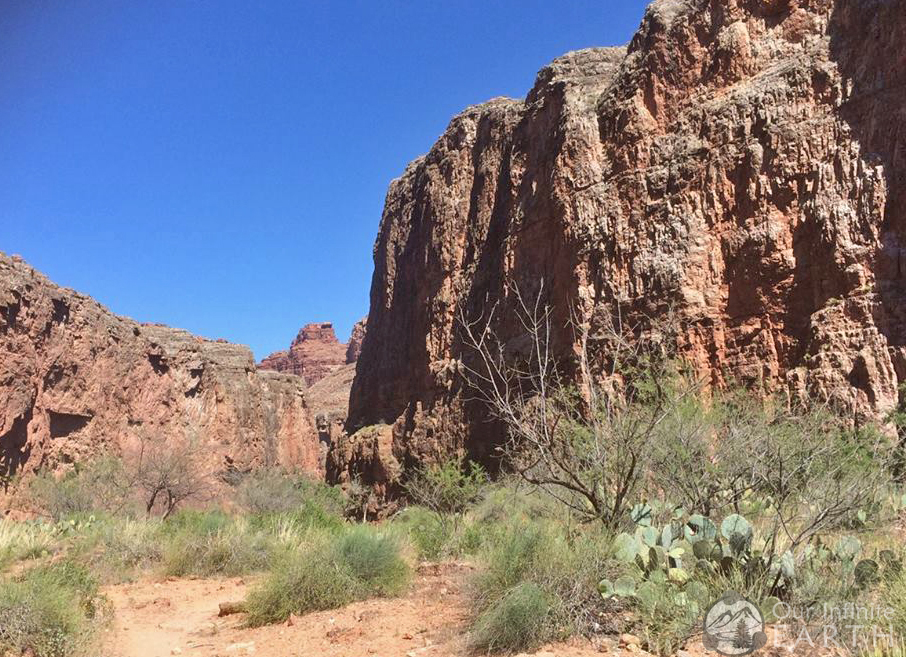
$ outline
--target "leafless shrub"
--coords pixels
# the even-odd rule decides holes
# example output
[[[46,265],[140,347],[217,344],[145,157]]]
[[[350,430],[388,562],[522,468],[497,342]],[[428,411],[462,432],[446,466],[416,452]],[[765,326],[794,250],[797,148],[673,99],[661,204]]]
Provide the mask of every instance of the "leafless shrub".
[[[649,470],[653,442],[658,436],[658,428],[699,385],[687,377],[679,376],[670,349],[675,320],[671,313],[644,326],[625,324],[618,312],[605,316],[593,332],[587,322],[571,321],[577,347],[574,358],[557,357],[552,342],[552,309],[543,302],[543,285],[537,296],[529,301],[515,289],[516,316],[530,347],[519,352],[500,338],[494,328],[496,304],[487,315],[474,319],[460,316],[465,344],[474,354],[474,364],[462,366],[477,397],[508,430],[508,439],[503,449],[505,460],[528,482],[542,489],[586,520],[597,519],[614,526],[625,514]]]
[[[204,465],[203,454],[196,439],[187,438],[180,444],[156,442],[142,436],[139,449],[127,467],[133,481],[135,489],[141,497],[146,514],[151,515],[158,511],[163,519],[169,517],[178,506],[190,500],[202,499],[210,489],[211,477]]]

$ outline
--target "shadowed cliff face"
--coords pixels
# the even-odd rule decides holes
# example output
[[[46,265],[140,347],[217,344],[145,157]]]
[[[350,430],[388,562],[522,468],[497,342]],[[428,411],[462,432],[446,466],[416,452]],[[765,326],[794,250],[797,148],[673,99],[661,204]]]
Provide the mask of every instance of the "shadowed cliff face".
[[[122,449],[142,439],[180,444],[186,440],[197,440],[204,447],[212,473],[273,464],[319,472],[318,440],[303,396],[304,383],[299,377],[271,372],[256,372],[251,352],[247,347],[199,338],[179,329],[141,324],[113,314],[91,298],[57,286],[20,260],[0,254],[0,474],[4,477],[41,468],[55,469],[89,459],[104,451]]]
[[[495,329],[518,351],[522,329],[514,320],[514,288],[532,296],[544,281],[546,300],[557,310],[555,345],[566,361],[573,353],[574,337],[566,325],[570,311],[592,326],[617,310],[630,322],[674,307],[685,322],[678,350],[714,387],[739,382],[766,394],[827,399],[859,418],[880,418],[898,403],[898,382],[906,376],[901,271],[903,169],[903,48],[898,37],[906,27],[906,0],[859,2],[855,0],[660,0],[651,6],[627,49],[593,49],[567,54],[542,70],[525,101],[495,100],[457,115],[435,146],[391,184],[376,243],[369,320],[350,400],[349,430],[380,423],[393,426],[340,444],[327,467],[341,480],[351,469],[384,486],[410,463],[460,449],[484,460],[503,434],[468,399],[458,364],[473,357],[463,345],[456,317],[476,317],[491,304],[499,303]]]

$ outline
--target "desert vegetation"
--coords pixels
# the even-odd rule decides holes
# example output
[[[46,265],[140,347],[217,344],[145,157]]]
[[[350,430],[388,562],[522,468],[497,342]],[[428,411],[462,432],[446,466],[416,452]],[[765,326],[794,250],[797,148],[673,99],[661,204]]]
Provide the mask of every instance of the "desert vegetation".
[[[778,610],[850,603],[885,607],[894,634],[906,633],[906,578],[902,532],[906,506],[897,441],[880,426],[854,426],[823,406],[803,408],[769,396],[765,401],[740,391],[708,391],[669,353],[669,328],[640,331],[613,324],[599,334],[583,336],[577,378],[562,376],[546,345],[551,313],[540,304],[523,305],[523,319],[534,346],[516,359],[488,329],[467,324],[477,355],[468,372],[472,385],[508,433],[500,454],[501,473],[492,480],[480,465],[458,458],[426,465],[408,474],[402,510],[379,522],[364,522],[358,485],[342,490],[293,473],[268,469],[230,478],[232,507],[199,504],[211,482],[198,469],[190,449],[173,456],[142,451],[138,459],[101,458],[60,477],[40,475],[29,486],[40,513],[30,522],[0,522],[0,559],[5,570],[0,588],[0,650],[43,657],[84,654],[110,616],[101,586],[148,575],[179,577],[250,576],[254,582],[247,597],[231,606],[249,628],[281,622],[295,615],[342,606],[360,599],[404,595],[419,562],[467,561],[476,568],[468,586],[470,621],[464,651],[511,654],[575,636],[596,640],[631,635],[649,652],[671,656],[698,634],[706,607],[728,591],[736,591],[758,605],[767,621],[778,621]],[[850,652],[893,657],[902,649],[862,637]]]

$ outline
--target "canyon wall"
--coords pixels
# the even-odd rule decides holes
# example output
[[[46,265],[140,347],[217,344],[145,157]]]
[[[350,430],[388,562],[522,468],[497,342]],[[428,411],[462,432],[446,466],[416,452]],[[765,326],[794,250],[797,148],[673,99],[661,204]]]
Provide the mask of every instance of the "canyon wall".
[[[349,362],[347,358],[347,345],[339,342],[335,334],[332,323],[327,322],[305,324],[291,344],[288,350],[276,352],[268,356],[259,363],[259,369],[277,371],[301,376],[309,386],[314,384]]]
[[[304,382],[296,376],[256,370],[251,352],[247,347],[197,337],[179,329],[143,324],[115,315],[88,296],[57,286],[19,259],[0,254],[0,475],[7,477],[40,469],[59,470],[108,450],[116,451],[142,440],[168,442],[176,448],[185,441],[197,442],[213,472],[243,471],[269,464],[320,472],[318,439],[304,398]]]
[[[355,475],[380,487],[390,485],[407,466],[457,451],[485,461],[504,435],[465,389],[460,364],[474,357],[464,346],[458,317],[477,318],[497,304],[493,327],[515,354],[525,333],[515,318],[515,289],[531,299],[540,292],[555,311],[553,343],[558,355],[569,359],[576,345],[568,314],[590,327],[617,313],[629,324],[674,309],[681,321],[678,351],[714,387],[740,383],[765,394],[828,400],[857,419],[882,418],[899,404],[899,384],[906,379],[906,261],[904,257],[906,149],[906,0],[658,0],[649,7],[638,31],[626,48],[597,48],[569,53],[542,69],[525,100],[496,99],[461,112],[425,157],[414,160],[390,186],[375,246],[369,318],[350,399],[349,434],[336,444],[328,463],[329,476],[340,481]]]

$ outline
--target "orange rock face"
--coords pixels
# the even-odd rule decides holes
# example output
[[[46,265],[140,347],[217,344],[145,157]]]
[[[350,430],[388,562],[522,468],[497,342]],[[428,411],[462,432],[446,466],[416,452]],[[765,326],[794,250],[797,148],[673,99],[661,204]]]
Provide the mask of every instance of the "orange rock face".
[[[542,70],[525,100],[497,99],[461,112],[427,155],[413,162],[389,189],[376,245],[369,320],[350,400],[349,430],[382,423],[392,428],[379,449],[352,441],[333,460],[335,479],[354,469],[376,480],[403,465],[461,448],[481,459],[501,437],[499,428],[487,423],[481,408],[468,402],[455,363],[470,358],[457,329],[459,313],[471,318],[498,302],[495,330],[516,345],[523,330],[513,319],[514,288],[531,297],[544,285],[547,300],[558,312],[554,345],[565,359],[574,351],[574,336],[566,326],[570,310],[593,326],[603,314],[618,311],[630,322],[674,308],[687,326],[679,341],[682,355],[716,387],[738,382],[766,394],[831,400],[858,419],[882,417],[899,403],[899,386],[906,378],[906,128],[906,0],[656,0],[628,47],[583,50],[563,56]],[[379,453],[394,463],[372,464]]]
[[[288,350],[277,352],[268,356],[259,363],[258,368],[265,370],[272,370],[302,376],[309,387],[347,363],[347,345],[338,342],[331,322],[307,324],[301,329]]]
[[[0,254],[0,474],[7,476],[40,468],[55,469],[88,459],[105,450],[116,450],[138,438],[157,441],[200,441],[214,473],[273,464],[319,472],[319,452],[317,435],[304,399],[304,382],[296,376],[256,370],[251,352],[247,347],[200,338],[178,329],[138,323],[110,312],[91,298],[57,286],[20,260]]]

